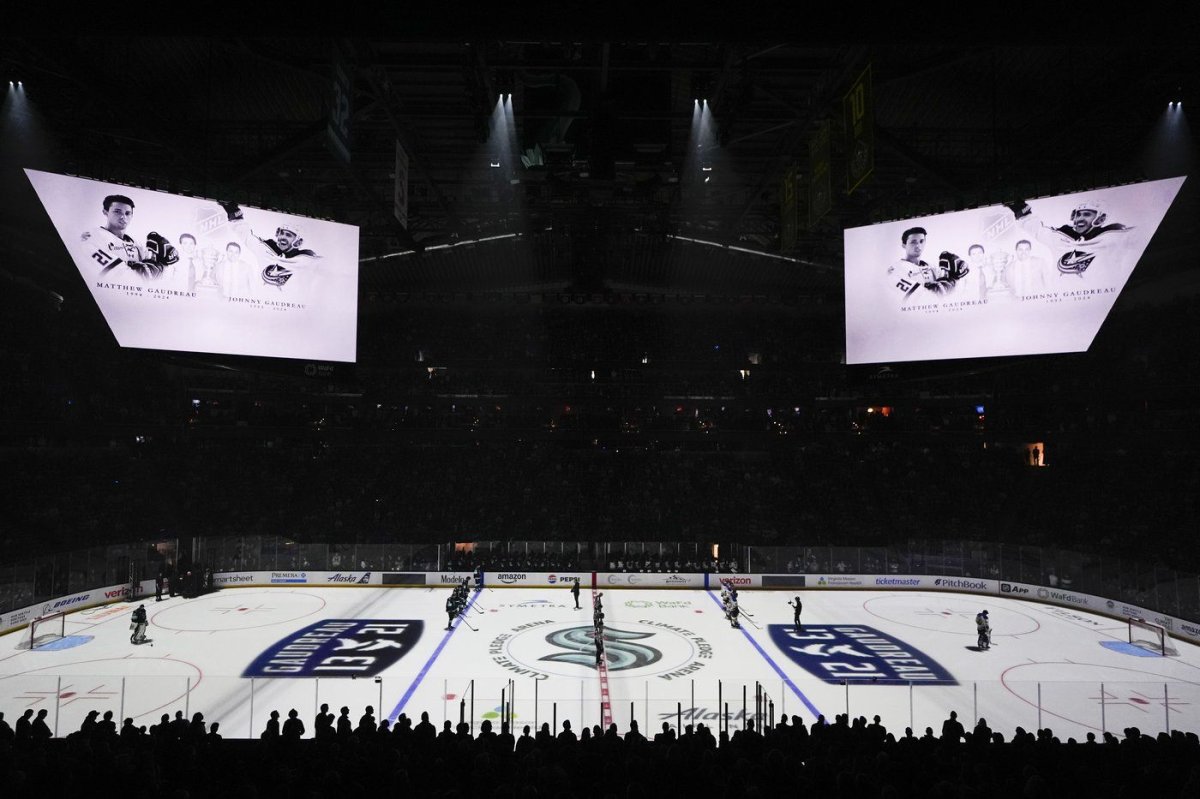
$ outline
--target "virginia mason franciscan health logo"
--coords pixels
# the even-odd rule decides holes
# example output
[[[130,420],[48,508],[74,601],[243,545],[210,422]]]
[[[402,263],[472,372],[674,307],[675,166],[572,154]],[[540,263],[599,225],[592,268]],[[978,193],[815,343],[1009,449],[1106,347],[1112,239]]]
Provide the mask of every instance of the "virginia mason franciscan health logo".
[[[400,660],[420,639],[424,622],[419,620],[329,619],[301,629],[280,640],[256,657],[243,673],[242,677],[360,677],[377,675]]]
[[[935,660],[911,645],[869,626],[861,625],[804,625],[801,633],[795,633],[792,625],[771,624],[769,630],[772,640],[791,660],[825,682],[839,684],[846,680],[870,682],[881,684],[911,683],[957,684],[952,675]]]

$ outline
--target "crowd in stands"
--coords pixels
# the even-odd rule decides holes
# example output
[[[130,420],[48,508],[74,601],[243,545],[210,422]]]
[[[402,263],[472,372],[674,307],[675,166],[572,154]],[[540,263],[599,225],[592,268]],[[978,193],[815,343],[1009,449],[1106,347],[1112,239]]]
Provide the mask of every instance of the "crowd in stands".
[[[180,710],[148,728],[126,718],[119,731],[111,712],[89,714],[80,729],[61,739],[52,739],[44,710],[26,712],[13,729],[0,714],[0,781],[9,797],[77,796],[110,785],[137,799],[160,796],[331,797],[393,794],[438,797],[648,797],[662,794],[666,785],[674,795],[745,797],[829,795],[875,797],[1021,796],[1030,799],[1132,795],[1193,796],[1200,792],[1200,740],[1194,732],[1173,731],[1150,737],[1133,728],[1063,741],[1049,728],[1029,732],[1017,727],[1010,740],[980,717],[968,731],[952,711],[939,731],[891,733],[879,721],[839,714],[830,724],[823,715],[807,724],[798,716],[728,731],[700,723],[677,730],[670,720],[654,731],[583,726],[578,732],[567,719],[554,731],[548,723],[515,731],[483,720],[477,735],[468,723],[444,721],[440,732],[424,712],[418,721],[401,714],[394,724],[376,718],[370,706],[355,722],[346,706],[337,718],[323,705],[310,733],[295,709],[282,721],[274,710],[258,740],[229,740],[198,711],[189,721]]]

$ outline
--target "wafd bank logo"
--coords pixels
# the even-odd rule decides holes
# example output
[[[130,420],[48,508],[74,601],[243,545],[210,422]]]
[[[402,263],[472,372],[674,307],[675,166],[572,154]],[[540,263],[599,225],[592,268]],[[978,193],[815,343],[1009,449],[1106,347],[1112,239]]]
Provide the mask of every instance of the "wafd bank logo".
[[[866,625],[805,625],[802,632],[796,634],[792,625],[771,624],[769,630],[772,640],[790,659],[827,683],[839,684],[846,680],[874,682],[879,684],[914,683],[957,684],[951,674],[935,660],[916,648]]]
[[[309,626],[280,640],[259,655],[243,673],[243,677],[357,677],[377,675],[400,660],[420,639],[424,623],[419,620],[329,619]]]

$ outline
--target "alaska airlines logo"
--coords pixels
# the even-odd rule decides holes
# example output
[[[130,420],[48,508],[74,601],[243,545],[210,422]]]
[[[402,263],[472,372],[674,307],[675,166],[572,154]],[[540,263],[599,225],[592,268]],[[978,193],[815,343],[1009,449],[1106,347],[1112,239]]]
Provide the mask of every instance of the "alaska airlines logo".
[[[907,643],[866,625],[805,625],[801,633],[796,633],[792,625],[774,624],[768,626],[774,644],[793,661],[827,683],[839,684],[846,680],[863,681],[880,684],[915,683],[957,684],[952,675],[934,659]]]
[[[622,671],[652,665],[662,659],[662,654],[658,649],[635,641],[652,637],[655,633],[626,631],[606,626],[603,637],[605,657],[610,671]],[[596,668],[594,629],[589,626],[579,626],[553,632],[544,639],[550,645],[567,651],[554,653],[539,658],[544,661],[575,664]]]

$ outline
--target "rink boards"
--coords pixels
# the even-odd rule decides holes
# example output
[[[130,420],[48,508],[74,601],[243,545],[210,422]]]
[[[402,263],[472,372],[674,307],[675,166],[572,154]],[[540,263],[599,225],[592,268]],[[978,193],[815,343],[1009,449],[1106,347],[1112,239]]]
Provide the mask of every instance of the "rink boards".
[[[732,730],[760,712],[765,722],[786,713],[811,722],[820,714],[879,715],[890,730],[935,728],[954,709],[964,721],[983,716],[996,732],[1049,727],[1062,737],[1136,726],[1145,733],[1170,728],[1200,731],[1200,650],[1189,642],[1171,640],[1177,654],[1164,658],[1128,644],[1124,622],[1087,611],[1002,596],[909,590],[863,591],[748,590],[741,592],[742,624],[735,630],[724,618],[716,588],[608,588],[600,583],[606,617],[605,645],[613,719],[623,731],[632,717],[652,732],[669,722],[720,724],[723,709]],[[230,588],[198,598],[149,601],[151,645],[129,644],[129,601],[87,608],[67,616],[67,639],[34,651],[18,650],[19,631],[0,638],[0,707],[11,722],[27,708],[45,709],[61,735],[75,729],[90,709],[149,725],[165,714],[201,712],[228,737],[258,736],[271,710],[297,709],[309,725],[318,705],[347,706],[355,723],[367,704],[387,714],[480,722],[510,711],[515,727],[542,722],[600,724],[602,710],[592,635],[592,588],[585,582],[576,611],[567,580],[542,587],[500,587],[471,592],[468,610],[447,631],[446,586],[390,587],[287,584]],[[974,616],[987,608],[994,634],[991,650],[977,651]],[[795,631],[789,601],[799,594],[804,603],[802,631]]]

